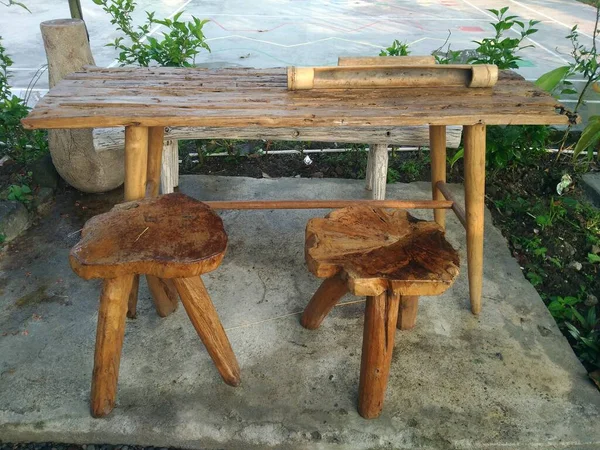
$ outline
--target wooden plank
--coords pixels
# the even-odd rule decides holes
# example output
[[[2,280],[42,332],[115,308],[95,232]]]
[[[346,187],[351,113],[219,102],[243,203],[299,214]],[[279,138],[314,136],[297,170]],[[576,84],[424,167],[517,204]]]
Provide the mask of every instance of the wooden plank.
[[[207,139],[238,139],[242,140],[255,139],[283,141],[331,142],[344,143],[371,142],[385,143],[389,145],[420,146],[428,146],[429,139],[428,127],[421,126],[411,127],[366,127],[358,128],[344,127],[330,128],[326,127],[296,128],[271,128],[253,127],[249,128],[213,127],[171,127],[166,130],[165,139],[180,140]],[[97,152],[120,149],[124,147],[124,129],[100,128],[94,130],[94,146]],[[447,148],[459,148],[462,131],[461,126],[447,127]]]
[[[333,129],[350,128],[378,128],[429,125],[472,125],[483,122],[490,124],[567,124],[574,119],[558,112],[556,101],[550,96],[511,72],[501,72],[497,86],[486,89],[470,89],[462,87],[447,87],[442,90],[426,88],[370,89],[337,89],[325,91],[287,91],[285,87],[286,69],[223,69],[219,70],[164,68],[128,68],[127,70],[93,69],[68,76],[46,95],[23,122],[25,128],[66,128],[113,127],[133,125],[146,126],[229,128],[263,127],[300,129],[313,127]]]

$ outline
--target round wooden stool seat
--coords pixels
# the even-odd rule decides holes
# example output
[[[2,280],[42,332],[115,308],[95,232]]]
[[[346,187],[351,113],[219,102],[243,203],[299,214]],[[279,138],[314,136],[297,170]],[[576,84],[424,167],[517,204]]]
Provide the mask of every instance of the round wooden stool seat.
[[[112,278],[127,274],[146,274],[164,278],[186,278],[212,271],[218,267],[224,256],[227,244],[227,238],[221,218],[206,205],[183,194],[177,193],[119,204],[107,213],[93,217],[83,227],[81,240],[71,249],[70,262],[73,269],[81,278]]]
[[[347,281],[349,290],[356,295],[374,296],[388,290],[404,296],[441,294],[450,286],[459,272],[459,257],[456,251],[445,239],[443,229],[436,223],[416,219],[404,210],[386,210],[363,206],[352,206],[332,212],[324,218],[313,218],[307,224],[305,255],[309,270],[319,278],[330,278],[339,273]]]
[[[351,206],[331,213],[324,218],[311,218],[306,227],[305,256],[309,270],[318,277],[325,279],[313,296],[303,313],[301,323],[305,328],[316,329],[339,300],[348,292],[367,296],[363,336],[358,408],[360,415],[366,418],[375,418],[381,413],[389,374],[396,328],[407,330],[415,327],[419,297],[440,294],[450,287],[459,272],[459,255],[445,239],[444,231],[437,223],[418,220],[403,210],[387,210],[364,206]]]

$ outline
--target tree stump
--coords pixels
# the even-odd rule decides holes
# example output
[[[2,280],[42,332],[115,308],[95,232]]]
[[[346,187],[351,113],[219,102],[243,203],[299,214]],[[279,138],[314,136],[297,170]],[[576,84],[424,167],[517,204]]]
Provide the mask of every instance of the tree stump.
[[[57,129],[48,131],[49,147],[53,162],[58,172],[64,180],[77,189],[84,192],[105,192],[120,186],[124,181],[123,148],[97,152],[94,147],[92,129]],[[77,19],[61,19],[42,22],[40,27],[48,62],[49,86],[53,87],[66,75],[82,69],[86,65],[95,65],[91,51],[84,21]]]

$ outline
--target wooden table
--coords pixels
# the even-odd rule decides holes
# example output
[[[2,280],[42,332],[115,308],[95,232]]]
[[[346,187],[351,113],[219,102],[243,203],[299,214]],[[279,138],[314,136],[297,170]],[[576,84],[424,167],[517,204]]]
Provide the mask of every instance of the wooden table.
[[[445,209],[452,208],[466,228],[468,273],[472,313],[478,314],[481,308],[483,255],[486,125],[566,125],[575,119],[550,96],[512,72],[502,72],[495,88],[473,89],[458,87],[288,91],[286,69],[219,69],[215,70],[179,68],[87,68],[66,77],[43,98],[22,122],[27,129],[126,127],[125,164],[125,201],[158,194],[161,156],[165,126],[189,126],[248,129],[325,127],[334,130],[344,127],[371,127],[429,125],[430,130],[433,200],[416,202],[393,200],[363,202],[386,207],[414,207],[434,209],[435,221],[445,225]],[[465,211],[451,197],[446,185],[446,129],[448,125],[464,125]],[[209,202],[214,208],[289,208],[338,207],[346,205],[347,201],[329,202],[262,201],[258,202]]]

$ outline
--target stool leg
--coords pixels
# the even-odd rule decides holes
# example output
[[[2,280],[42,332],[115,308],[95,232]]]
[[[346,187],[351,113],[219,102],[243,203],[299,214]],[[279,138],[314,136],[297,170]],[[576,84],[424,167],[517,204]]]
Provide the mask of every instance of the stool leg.
[[[367,298],[364,327],[359,390],[358,411],[362,417],[368,419],[378,417],[382,410],[388,378],[394,343],[398,310],[399,297],[394,295],[388,296],[385,292],[377,296]]]
[[[231,386],[237,386],[240,382],[240,371],[237,361],[213,304],[200,277],[172,279],[181,298],[184,307],[191,321],[224,381]]]
[[[131,290],[134,275],[127,275],[116,278],[104,280],[104,283],[99,306],[94,361],[91,390],[91,413],[93,417],[100,417],[105,416],[111,412],[115,404],[121,352],[125,329],[128,296]]]
[[[300,322],[303,327],[312,330],[317,329],[327,315],[335,305],[348,291],[347,282],[338,274],[333,277],[325,279],[313,296],[302,314]]]
[[[397,322],[397,328],[401,330],[408,330],[414,328],[417,319],[418,305],[419,296],[400,296],[400,301],[398,317]]]
[[[127,317],[131,319],[135,319],[137,315],[138,289],[139,291],[139,275],[134,275],[133,277],[132,286],[129,294],[128,301]]]
[[[148,274],[146,277],[150,292],[154,302],[157,313],[160,317],[166,317],[175,311],[178,305],[178,294],[172,280],[159,278]]]

